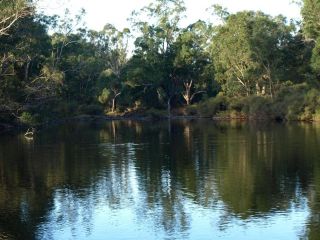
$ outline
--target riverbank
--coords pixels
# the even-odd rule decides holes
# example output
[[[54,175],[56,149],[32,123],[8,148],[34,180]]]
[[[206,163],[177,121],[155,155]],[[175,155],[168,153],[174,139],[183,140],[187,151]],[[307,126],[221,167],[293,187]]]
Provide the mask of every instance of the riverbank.
[[[72,122],[83,123],[99,123],[109,121],[117,121],[121,120],[126,121],[147,121],[176,120],[197,120],[206,119],[214,121],[253,121],[270,122],[274,122],[278,121],[285,122],[296,121],[294,120],[288,120],[279,118],[275,118],[272,116],[268,116],[264,114],[258,115],[257,114],[251,115],[246,114],[241,112],[229,111],[221,111],[216,114],[212,116],[208,114],[193,113],[189,115],[189,108],[180,108],[176,109],[173,109],[170,118],[165,110],[153,110],[144,112],[136,111],[138,112],[108,114],[106,115],[94,115],[84,114],[43,122],[36,124],[29,124],[16,122],[12,124],[4,123],[0,123],[0,134],[11,132],[19,132],[27,130],[29,127],[33,127],[38,130],[51,127],[60,125]],[[302,122],[316,122],[319,120],[295,120]]]
[[[123,115],[112,116],[96,115],[80,115],[63,119],[57,120],[39,124],[32,126],[38,131],[44,129],[61,125],[74,122],[79,123],[92,123],[97,124],[109,121],[147,121],[145,122],[168,120],[169,118],[166,114],[158,115],[148,115],[144,114],[142,115],[138,114],[129,116]],[[240,116],[232,115],[218,115],[213,117],[193,115],[171,115],[170,120],[200,120],[204,119],[211,120],[214,122],[229,122],[233,121],[246,122],[302,122],[308,122],[310,123],[319,121],[288,121],[279,119],[263,118],[257,118],[253,116],[249,116],[239,115]],[[20,124],[11,125],[9,124],[0,124],[0,135],[2,134],[18,132],[23,132],[27,130],[32,125]]]
[[[228,121],[232,120],[245,121],[279,121],[288,122],[292,121],[311,122],[320,122],[320,91],[305,84],[288,86],[280,90],[273,98],[264,96],[234,97],[230,97],[219,95],[213,98],[209,98],[201,102],[187,106],[177,106],[171,110],[170,117],[166,109],[147,108],[129,109],[120,109],[116,112],[112,113],[103,111],[102,107],[98,105],[79,106],[72,111],[61,111],[61,107],[54,111],[52,110],[40,111],[36,109],[27,112],[23,112],[20,117],[10,121],[0,121],[0,133],[5,132],[18,130],[19,131],[24,130],[31,126],[38,129],[61,124],[72,121],[81,122],[92,122],[118,120],[144,120],[179,119],[211,119],[217,121]]]

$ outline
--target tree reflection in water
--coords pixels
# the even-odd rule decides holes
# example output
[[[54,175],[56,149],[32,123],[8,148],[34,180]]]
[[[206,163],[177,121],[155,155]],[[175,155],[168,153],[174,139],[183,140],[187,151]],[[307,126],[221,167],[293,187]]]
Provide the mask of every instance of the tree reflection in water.
[[[320,126],[305,124],[284,125],[276,124],[217,123],[210,121],[177,121],[170,124],[163,122],[154,123],[129,121],[123,122],[119,121],[104,124],[88,125],[75,124],[42,131],[30,142],[19,136],[4,136],[0,140],[0,239],[35,239],[39,238],[54,239],[67,236],[78,239],[101,238],[107,234],[114,239],[127,237],[168,238],[172,239],[195,238],[230,237],[240,229],[245,234],[263,231],[271,236],[282,236],[287,233],[297,237],[315,239],[320,235],[320,173],[319,154]],[[285,229],[275,232],[277,221],[281,221],[292,227],[288,233]]]

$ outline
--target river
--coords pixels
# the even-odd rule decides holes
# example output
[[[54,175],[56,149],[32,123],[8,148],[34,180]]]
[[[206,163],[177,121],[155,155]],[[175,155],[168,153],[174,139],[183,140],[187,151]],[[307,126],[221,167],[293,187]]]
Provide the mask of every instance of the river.
[[[245,239],[320,239],[320,125],[303,123],[282,124],[278,123],[264,123],[218,122],[203,120],[181,121],[168,122],[120,121],[90,124],[68,124],[39,131],[32,140],[24,138],[23,134],[0,136],[0,239],[113,239]]]

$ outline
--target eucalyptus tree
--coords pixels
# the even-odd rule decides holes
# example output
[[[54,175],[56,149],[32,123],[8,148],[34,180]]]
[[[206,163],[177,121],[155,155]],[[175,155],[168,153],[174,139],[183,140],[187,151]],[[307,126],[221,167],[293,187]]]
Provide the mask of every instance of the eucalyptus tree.
[[[18,20],[10,29],[7,34],[0,37],[0,53],[3,57],[0,66],[0,106],[6,108],[12,116],[18,117],[21,113],[23,111],[35,105],[38,106],[45,103],[48,96],[52,96],[54,92],[50,85],[53,83],[45,81],[40,77],[45,65],[46,60],[49,56],[49,52],[46,50],[50,49],[50,39],[47,33],[47,28],[41,21],[41,16],[30,15]]]
[[[56,16],[51,23],[51,28],[55,31],[51,36],[51,55],[46,68],[46,75],[48,79],[54,79],[61,83],[60,96],[69,103],[76,102],[86,104],[90,103],[96,100],[97,87],[97,83],[100,73],[104,68],[103,60],[100,53],[101,49],[98,43],[100,36],[94,31],[89,31],[83,23],[83,18],[86,12],[82,9],[75,17],[70,16],[70,12],[67,8],[63,17]]]
[[[180,32],[179,24],[184,15],[186,9],[183,0],[157,0],[143,8],[138,12],[134,12],[132,21],[134,26],[138,29],[140,35],[135,42],[136,48],[135,55],[142,59],[144,62],[148,62],[149,64],[148,70],[154,72],[147,75],[151,76],[148,80],[150,85],[150,90],[156,91],[159,100],[166,99],[167,103],[168,112],[170,116],[172,98],[177,94],[177,86],[178,82],[176,74],[173,67],[174,55],[174,44]],[[149,20],[145,20],[146,17]]]
[[[281,16],[272,17],[261,12],[245,11],[232,14],[226,16],[222,25],[218,26],[215,30],[215,34],[212,45],[212,53],[216,74],[216,78],[222,86],[223,91],[232,95],[244,95],[248,96],[254,94],[273,96],[275,89],[275,83],[278,83],[278,76],[286,63],[282,61],[283,59],[282,55],[285,48],[292,37],[292,33],[294,30],[294,26],[287,23],[285,18]]]
[[[208,41],[210,41],[210,28],[204,21],[199,21],[182,30],[175,44],[175,50],[176,52],[174,62],[174,67],[178,78],[183,87],[182,96],[188,106],[189,106],[198,94],[205,93],[214,77],[214,73],[210,55],[208,48]]]
[[[302,18],[303,20],[302,25],[304,34],[307,39],[311,40],[316,41],[317,39],[320,35],[320,2],[317,0],[303,0],[303,5],[301,11]]]
[[[0,81],[2,81],[5,76],[8,76],[10,69],[11,64],[15,60],[13,54],[10,53],[13,49],[10,47],[14,45],[8,41],[16,31],[12,29],[17,26],[20,20],[35,13],[33,8],[31,2],[24,0],[19,0],[15,1],[9,0],[0,0],[0,43],[1,47],[0,50],[1,54],[0,59]]]
[[[54,31],[54,34],[52,34],[52,50],[51,54],[52,68],[54,70],[59,69],[59,65],[63,57],[64,51],[66,48],[77,43],[77,40],[71,40],[69,37],[77,33],[80,33],[80,30],[83,29],[82,20],[85,14],[85,10],[83,8],[74,18],[70,16],[70,10],[66,9],[63,17],[58,16],[54,16],[52,23],[51,21],[51,26]]]
[[[316,0],[303,0],[303,5],[301,10],[302,20],[303,18],[302,25],[303,32],[306,41],[310,41],[314,43],[314,48],[312,54],[311,62],[311,66],[318,76],[320,75],[320,20],[320,1]]]
[[[80,103],[87,104],[95,100],[96,88],[98,81],[100,73],[103,69],[104,65],[103,64],[102,59],[97,56],[97,50],[95,45],[87,39],[87,35],[86,30],[69,36],[67,40],[74,43],[65,48],[64,52],[64,56],[61,60],[59,71],[62,71],[64,75],[62,90],[63,90],[62,95],[66,100],[71,101],[76,101]]]
[[[31,15],[33,11],[32,2],[25,0],[0,0],[0,36],[7,35],[8,35],[8,31],[16,24],[18,20],[27,16]]]
[[[102,59],[105,62],[104,67],[105,69],[101,72],[100,77],[100,81],[103,86],[102,94],[99,98],[99,101],[105,102],[111,100],[111,110],[113,113],[116,109],[116,102],[117,98],[121,95],[125,87],[125,83],[123,75],[124,74],[124,70],[128,60],[128,47],[130,36],[131,38],[130,31],[127,27],[121,31],[117,29],[111,24],[106,24],[102,31],[99,34],[101,38],[99,42],[100,42],[100,46]],[[103,101],[100,99],[104,99]]]

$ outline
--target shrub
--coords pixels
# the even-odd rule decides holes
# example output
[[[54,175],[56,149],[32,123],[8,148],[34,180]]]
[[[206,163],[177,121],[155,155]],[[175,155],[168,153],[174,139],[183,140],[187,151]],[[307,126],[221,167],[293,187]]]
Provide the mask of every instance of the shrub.
[[[146,113],[147,116],[155,119],[159,119],[164,118],[168,116],[168,114],[166,110],[161,110],[153,108],[151,108],[147,110]]]
[[[23,112],[19,118],[20,122],[26,125],[34,126],[38,124],[39,124],[39,116],[36,114],[34,115],[28,112]]]
[[[313,116],[313,120],[316,121],[320,121],[320,107],[319,105],[315,111],[315,114]]]
[[[197,111],[198,105],[191,105],[189,106],[188,106],[185,108],[184,115],[189,116],[193,116],[198,115],[198,109]]]
[[[258,96],[254,96],[247,98],[247,102],[249,111],[248,114],[249,116],[257,119],[261,119],[272,118],[273,116],[271,108],[271,99],[269,98]]]
[[[91,104],[89,105],[80,105],[78,108],[78,113],[80,114],[95,115],[99,115],[103,114],[103,107],[101,105]]]
[[[222,111],[226,111],[228,108],[228,101],[226,97],[222,96],[216,96],[218,97],[208,99],[208,100],[198,105],[198,110],[200,115],[206,117],[210,117],[214,116],[218,113]]]
[[[239,112],[239,113],[245,111],[246,104],[245,103],[243,98],[234,98],[232,99],[231,100],[229,105],[229,109],[232,111]]]
[[[58,115],[62,117],[69,117],[74,115],[77,109],[77,102],[73,101],[69,102],[58,101],[55,106],[52,107],[52,113],[56,113],[56,115]],[[49,111],[48,114],[50,115]]]
[[[292,120],[297,120],[301,117],[300,116],[304,111],[304,99],[306,94],[308,90],[308,86],[305,84],[297,84],[299,85],[286,86],[281,89],[275,97],[272,104],[272,111],[275,117],[275,118],[279,119]]]

